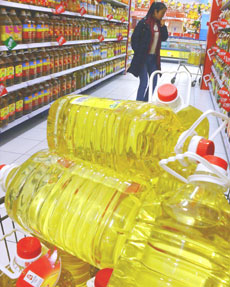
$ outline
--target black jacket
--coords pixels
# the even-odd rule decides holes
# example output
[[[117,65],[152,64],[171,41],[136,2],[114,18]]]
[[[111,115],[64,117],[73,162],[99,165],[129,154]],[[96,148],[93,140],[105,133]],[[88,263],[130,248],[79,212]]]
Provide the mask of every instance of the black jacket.
[[[151,33],[149,24],[146,23],[147,18],[146,17],[139,21],[139,22],[135,28],[131,38],[131,45],[134,52],[134,55],[130,66],[128,70],[128,72],[132,73],[134,76],[138,77],[142,67],[145,61],[148,54],[148,51],[151,39]],[[160,41],[166,41],[168,37],[168,33],[167,28],[168,27],[164,26],[160,28],[160,32],[159,37],[160,37]],[[155,56],[160,57],[160,54]],[[158,69],[160,69],[160,66],[158,66]],[[160,51],[157,52],[160,53]]]

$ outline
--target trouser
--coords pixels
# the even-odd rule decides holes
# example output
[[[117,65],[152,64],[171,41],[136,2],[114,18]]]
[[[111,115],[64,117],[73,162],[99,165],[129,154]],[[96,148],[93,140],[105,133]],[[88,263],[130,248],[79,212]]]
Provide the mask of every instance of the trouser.
[[[150,75],[156,70],[157,70],[157,59],[155,54],[149,54],[143,66],[139,75],[139,77],[140,81],[136,100],[139,101],[143,101],[147,102],[148,100],[148,92],[149,94],[148,84]],[[155,76],[153,80],[153,93],[157,83],[157,76]]]

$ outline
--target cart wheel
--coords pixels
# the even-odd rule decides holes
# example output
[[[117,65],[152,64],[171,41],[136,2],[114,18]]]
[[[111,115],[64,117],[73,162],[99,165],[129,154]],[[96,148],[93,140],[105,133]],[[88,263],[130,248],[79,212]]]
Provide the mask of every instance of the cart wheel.
[[[193,86],[191,87],[195,87],[196,83],[196,81],[194,80],[191,85]]]
[[[174,84],[176,79],[176,77],[174,77],[171,79],[171,83]]]
[[[201,76],[199,79],[199,84],[201,84]]]

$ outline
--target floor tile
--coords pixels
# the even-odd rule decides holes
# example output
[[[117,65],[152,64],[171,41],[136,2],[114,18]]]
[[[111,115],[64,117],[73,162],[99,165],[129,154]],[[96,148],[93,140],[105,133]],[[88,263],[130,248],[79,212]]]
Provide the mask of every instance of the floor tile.
[[[15,161],[15,160],[21,156],[21,154],[19,153],[13,153],[11,150],[10,152],[2,151],[0,149],[0,165],[3,164],[10,164]]]
[[[47,149],[48,147],[47,143],[46,142],[42,142],[38,144],[32,148],[27,150],[25,153],[30,155],[34,155],[33,154],[44,149]]]
[[[31,139],[41,141],[45,139],[46,139],[46,128],[38,128],[37,126],[33,128],[28,130],[27,131],[22,133],[19,137],[26,139]]]
[[[2,145],[0,143],[0,151],[14,152],[22,154],[26,153],[29,150],[34,147],[41,142],[39,141],[30,139],[20,138],[22,137],[18,137]]]

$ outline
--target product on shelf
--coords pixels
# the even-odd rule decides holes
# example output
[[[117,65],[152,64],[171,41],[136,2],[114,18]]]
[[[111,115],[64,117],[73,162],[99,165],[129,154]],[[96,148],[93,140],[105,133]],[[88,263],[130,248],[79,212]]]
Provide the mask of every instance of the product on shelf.
[[[24,115],[26,115],[39,108],[40,108],[61,97],[74,92],[78,89],[84,88],[87,85],[95,81],[103,78],[107,75],[118,71],[124,68],[125,62],[123,58],[110,61],[108,64],[104,63],[97,65],[94,67],[88,68],[65,75],[59,78],[52,78],[52,79],[33,86],[29,86],[25,88],[7,94],[7,95],[0,97],[0,127],[2,128],[15,119],[19,118]]]
[[[3,45],[4,43],[9,37],[13,36],[14,30],[13,23],[10,17],[8,16],[5,8],[0,8],[0,44]]]
[[[161,158],[173,155],[175,146],[181,134],[187,129],[181,122],[181,118],[186,119],[190,125],[202,115],[201,111],[197,110],[192,113],[185,112],[179,119],[174,112],[166,107],[161,107],[148,103],[137,102],[122,100],[103,99],[80,95],[76,96],[73,95],[60,100],[55,101],[50,108],[47,125],[48,144],[50,149],[54,150],[70,159],[80,158],[102,164],[123,172],[131,172],[140,173],[147,177],[152,177],[159,171],[158,166],[158,162]],[[209,126],[207,120],[196,128],[198,135],[207,137],[209,132]],[[190,147],[190,137],[183,148],[186,150]],[[89,127],[94,126],[93,130]],[[57,124],[62,121],[61,125]]]
[[[133,224],[143,199],[150,190],[149,183],[144,181],[136,175],[135,178],[119,174],[112,170],[80,160],[73,162],[66,160],[46,150],[37,153],[19,167],[11,166],[4,166],[0,172],[0,183],[7,188],[5,199],[6,210],[10,217],[25,229],[64,250],[97,267],[113,266],[120,254],[127,235]],[[25,196],[27,200],[22,200]]]
[[[115,267],[108,285],[109,287],[126,286],[140,287],[153,286],[167,286],[170,281],[170,286],[184,286],[193,287],[205,285],[210,286],[217,286],[219,285],[228,286],[229,282],[229,253],[225,251],[230,249],[229,238],[230,234],[229,227],[229,219],[230,209],[229,204],[225,197],[225,193],[229,187],[229,179],[227,179],[227,162],[221,158],[214,156],[207,156],[198,164],[196,172],[188,179],[188,183],[176,190],[171,190],[168,198],[163,201],[160,206],[161,211],[155,218],[151,219],[146,210],[145,217],[139,219],[132,230],[119,259],[118,263]],[[199,276],[194,277],[195,272]]]

